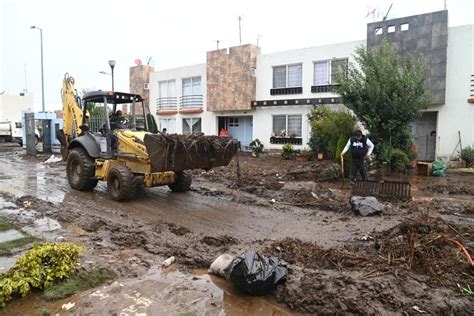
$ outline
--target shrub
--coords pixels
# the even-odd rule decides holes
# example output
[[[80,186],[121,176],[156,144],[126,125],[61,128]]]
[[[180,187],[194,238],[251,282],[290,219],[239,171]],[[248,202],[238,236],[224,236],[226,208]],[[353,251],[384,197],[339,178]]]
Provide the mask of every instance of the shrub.
[[[465,163],[467,168],[474,166],[474,148],[473,148],[470,146],[468,146],[461,150],[461,158]]]
[[[410,160],[406,153],[402,150],[397,148],[391,150],[390,157],[390,163],[392,170],[399,171],[403,171],[410,162]]]
[[[336,161],[340,163],[340,155],[342,152],[348,140],[349,139],[341,135],[338,140],[337,145],[336,155],[335,157]],[[351,158],[352,154],[351,149],[344,154],[344,160],[347,161]]]
[[[335,156],[337,148],[337,143],[340,137],[347,139],[352,135],[356,127],[356,119],[350,112],[343,110],[330,110],[327,106],[323,105],[312,111],[309,115],[309,119],[312,130],[312,135],[308,144],[313,152],[325,152],[331,156]]]
[[[291,159],[294,150],[293,149],[293,145],[289,144],[284,144],[282,148],[283,152],[282,153],[282,157],[287,160]]]
[[[0,307],[5,306],[6,302],[11,299],[12,295],[20,295],[25,296],[30,293],[33,288],[42,289],[50,287],[55,281],[64,279],[70,276],[77,268],[79,259],[79,255],[84,249],[74,244],[62,243],[45,243],[40,246],[34,244],[33,248],[20,257],[12,268],[2,276],[0,283]]]
[[[307,159],[310,159],[311,155],[310,151],[306,149],[302,149],[304,150],[301,150],[300,155],[301,156]]]
[[[249,145],[255,157],[259,157],[260,153],[262,153],[264,148],[264,146],[260,141],[259,139],[254,139]]]

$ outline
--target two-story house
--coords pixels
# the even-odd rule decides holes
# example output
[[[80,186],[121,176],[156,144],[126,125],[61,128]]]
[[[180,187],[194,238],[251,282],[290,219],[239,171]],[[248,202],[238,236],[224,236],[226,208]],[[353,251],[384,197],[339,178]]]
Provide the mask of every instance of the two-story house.
[[[302,149],[307,147],[311,131],[308,120],[308,115],[315,106],[325,104],[334,108],[341,107],[341,100],[335,93],[331,92],[333,86],[337,84],[337,76],[346,66],[357,46],[364,45],[365,40],[345,43],[286,51],[262,55],[257,59],[257,87],[256,100],[252,103],[255,109],[254,117],[256,122],[260,122],[255,126],[254,135],[269,149],[281,149],[282,144],[292,144],[295,149]]]
[[[474,143],[474,25],[448,27],[447,10],[431,13],[371,23],[367,24],[367,39],[358,41],[292,50],[260,55],[260,48],[250,44],[207,52],[205,64],[152,72],[149,77],[150,101],[151,112],[156,114],[161,129],[166,128],[169,133],[186,133],[201,132],[211,135],[218,135],[222,130],[240,141],[244,150],[252,140],[258,138],[267,149],[281,149],[284,144],[293,144],[296,149],[307,148],[311,132],[307,116],[314,107],[324,104],[334,108],[343,107],[340,97],[331,90],[337,83],[337,76],[353,58],[357,46],[375,47],[385,41],[391,42],[398,51],[402,60],[407,56],[422,56],[429,68],[429,75],[425,86],[433,95],[432,104],[412,126],[413,138],[419,149],[418,156],[421,160],[448,159],[458,155],[460,142],[465,147]]]

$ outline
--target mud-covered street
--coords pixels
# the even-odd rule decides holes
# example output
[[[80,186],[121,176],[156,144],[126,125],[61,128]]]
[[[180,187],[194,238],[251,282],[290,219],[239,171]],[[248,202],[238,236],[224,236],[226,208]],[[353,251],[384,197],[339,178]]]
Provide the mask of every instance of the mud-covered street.
[[[461,252],[439,236],[449,236],[461,242],[472,254],[474,250],[474,172],[450,170],[444,178],[389,175],[383,177],[405,178],[412,183],[414,199],[408,202],[384,202],[382,215],[367,217],[355,215],[349,205],[349,184],[336,179],[336,167],[330,162],[300,162],[283,160],[278,156],[264,156],[258,159],[242,153],[226,168],[217,168],[207,172],[194,170],[192,190],[186,193],[173,193],[166,187],[140,190],[137,200],[122,203],[111,200],[103,182],[92,192],[73,191],[68,185],[63,161],[45,165],[46,156],[29,157],[18,147],[2,145],[0,152],[0,216],[40,240],[67,241],[83,245],[86,249],[81,261],[81,269],[106,268],[116,271],[117,277],[106,284],[58,301],[45,301],[37,294],[10,302],[0,313],[5,315],[20,314],[38,315],[41,308],[47,308],[52,314],[181,315],[186,313],[239,315],[246,314],[275,315],[298,314],[420,314],[474,314],[474,296],[462,292],[460,288],[474,288],[474,272]],[[248,250],[255,250],[281,258],[288,264],[289,273],[287,282],[279,286],[275,292],[264,297],[250,297],[238,292],[222,278],[208,275],[207,270],[214,259],[224,253],[239,255]],[[6,270],[24,250],[23,246],[0,256],[1,272]],[[162,271],[160,262],[171,256],[176,256],[176,264]],[[75,306],[66,311],[62,305],[73,302]],[[414,253],[409,253],[408,244],[418,246]]]

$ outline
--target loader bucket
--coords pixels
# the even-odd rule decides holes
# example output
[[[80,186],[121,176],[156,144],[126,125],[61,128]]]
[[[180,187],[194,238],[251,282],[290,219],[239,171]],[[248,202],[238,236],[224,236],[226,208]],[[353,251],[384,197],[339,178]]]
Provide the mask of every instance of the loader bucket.
[[[357,180],[352,188],[352,196],[373,196],[381,198],[387,200],[409,200],[411,197],[411,187],[410,183],[406,182],[392,181],[384,181],[362,180]]]
[[[173,171],[177,172],[192,169],[201,169],[208,170],[215,167],[224,166],[228,165],[240,147],[239,141],[227,137],[209,136],[204,136],[203,134],[183,135],[158,133],[160,134],[145,134],[144,141],[152,168],[152,172]]]

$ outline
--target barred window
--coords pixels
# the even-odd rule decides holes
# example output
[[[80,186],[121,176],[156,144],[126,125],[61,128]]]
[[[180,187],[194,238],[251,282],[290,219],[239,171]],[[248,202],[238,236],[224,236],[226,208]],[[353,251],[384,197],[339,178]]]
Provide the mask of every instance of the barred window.
[[[273,135],[277,137],[295,137],[299,138],[302,137],[302,115],[273,115]]]
[[[274,115],[273,118],[273,132],[275,136],[286,136],[286,115]]]
[[[302,137],[302,116],[300,115],[288,115],[288,136],[293,137]]]
[[[277,67],[273,67],[273,88],[285,88],[286,86],[286,66],[281,66]]]
[[[273,67],[273,88],[279,88],[302,87],[302,64],[295,64],[293,65],[289,65],[277,66]]]
[[[331,84],[335,84],[339,83],[339,76],[343,75],[347,71],[348,61],[347,59],[338,59],[336,60],[332,60],[331,63]]]

